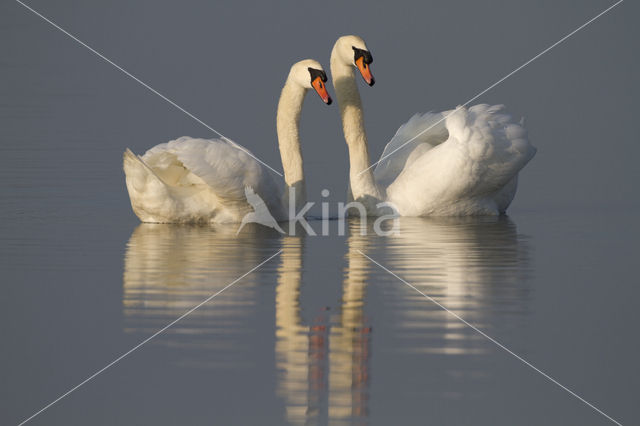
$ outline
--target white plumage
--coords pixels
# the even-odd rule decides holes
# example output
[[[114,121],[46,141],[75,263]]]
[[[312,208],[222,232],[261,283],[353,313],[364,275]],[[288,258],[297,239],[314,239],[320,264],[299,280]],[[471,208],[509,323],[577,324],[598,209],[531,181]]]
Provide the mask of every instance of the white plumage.
[[[380,215],[387,211],[378,206],[382,202],[390,203],[401,216],[428,216],[496,215],[505,212],[516,192],[518,172],[535,156],[536,150],[527,140],[527,133],[522,124],[515,123],[501,105],[490,106],[485,104],[436,113],[417,114],[401,127],[386,147],[374,171],[370,170],[366,132],[364,126],[361,101],[355,81],[355,65],[359,68],[365,79],[372,86],[374,82],[369,66],[355,61],[353,52],[369,52],[363,40],[356,36],[343,36],[336,42],[331,57],[331,71],[341,113],[345,138],[349,149],[350,163],[350,189],[352,199],[363,203],[369,215]]]
[[[326,77],[318,61],[307,59],[293,65],[283,88],[278,106],[277,121],[279,146],[284,168],[284,186],[277,184],[273,173],[253,156],[247,149],[227,139],[204,139],[184,137],[154,146],[141,157],[126,149],[123,164],[132,209],[142,222],[171,223],[191,223],[196,222],[219,223],[249,221],[253,218],[262,219],[287,220],[289,215],[289,194],[295,195],[296,207],[305,202],[305,190],[301,150],[298,135],[299,117],[306,92],[313,87],[327,104],[331,102],[323,83],[319,84],[318,75]],[[258,216],[246,216],[253,211]],[[251,204],[247,199],[247,194],[251,195]],[[261,207],[258,213],[255,206]]]
[[[500,105],[492,106],[481,104],[468,109],[461,108],[437,114],[430,113],[415,116],[406,124],[401,127],[386,148],[382,158],[425,129],[432,127],[417,138],[378,164],[374,172],[376,183],[385,188],[386,200],[394,205],[402,216],[496,214],[505,212],[516,192],[518,171],[535,155],[536,149],[528,142],[526,130],[519,124],[513,122]]]
[[[202,222],[222,223],[227,222],[240,222],[243,217],[253,209],[247,201],[244,190],[248,186],[257,191],[274,216],[282,218],[280,198],[281,192],[270,171],[237,145],[222,139],[203,139],[182,137],[167,143],[160,144],[148,150],[142,157],[138,157],[129,150],[124,153],[124,165],[127,187],[135,214],[144,222],[173,223]]]

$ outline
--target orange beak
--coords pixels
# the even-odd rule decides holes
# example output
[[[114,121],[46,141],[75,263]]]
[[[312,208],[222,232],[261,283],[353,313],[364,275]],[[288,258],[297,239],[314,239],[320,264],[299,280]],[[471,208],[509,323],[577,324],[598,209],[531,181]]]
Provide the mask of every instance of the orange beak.
[[[365,81],[369,86],[373,86],[375,82],[375,80],[371,73],[370,66],[364,62],[364,57],[361,57],[356,60],[356,65],[358,68],[362,76]]]
[[[326,85],[319,76],[313,80],[312,85],[312,86],[324,102],[328,105],[332,104],[332,100],[328,93],[326,87]]]

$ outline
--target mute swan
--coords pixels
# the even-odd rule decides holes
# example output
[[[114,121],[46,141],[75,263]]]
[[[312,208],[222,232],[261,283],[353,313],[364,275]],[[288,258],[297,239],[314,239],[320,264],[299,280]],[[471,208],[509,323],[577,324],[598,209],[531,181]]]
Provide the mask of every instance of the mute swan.
[[[350,188],[353,199],[362,203],[368,215],[383,215],[382,202],[390,203],[400,216],[453,215],[495,215],[504,213],[516,193],[518,171],[535,155],[536,149],[527,141],[527,134],[522,124],[515,124],[503,110],[503,106],[479,105],[436,113],[417,114],[399,128],[395,135],[387,145],[375,170],[371,172],[361,101],[355,80],[354,67],[358,68],[366,83],[371,86],[375,83],[370,68],[372,57],[364,41],[358,36],[343,36],[336,41],[331,54],[331,71],[342,120],[344,135],[348,146],[350,163]]]
[[[149,149],[142,157],[134,155],[129,149],[125,150],[123,165],[126,178],[126,184],[133,210],[142,222],[173,223],[202,222],[220,223],[241,221],[252,209],[245,195],[247,187],[262,199],[273,217],[279,221],[289,219],[289,189],[295,196],[296,210],[306,202],[302,157],[299,140],[299,120],[304,98],[308,90],[313,88],[327,105],[332,102],[325,85],[327,78],[322,66],[315,60],[308,59],[293,64],[281,93],[277,111],[277,131],[285,183],[284,191],[279,188],[270,171],[252,156],[247,149],[227,139],[205,139],[182,137]]]

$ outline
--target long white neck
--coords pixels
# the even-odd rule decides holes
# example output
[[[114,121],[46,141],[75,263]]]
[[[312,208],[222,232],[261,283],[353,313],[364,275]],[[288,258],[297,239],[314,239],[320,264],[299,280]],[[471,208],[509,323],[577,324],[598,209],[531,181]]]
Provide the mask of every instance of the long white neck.
[[[303,169],[303,161],[299,138],[299,120],[305,95],[307,90],[288,78],[282,90],[277,109],[277,131],[280,153],[284,171],[285,189],[283,196],[283,202],[286,209],[288,209],[289,197],[289,190],[292,189],[295,195],[296,211],[306,203],[306,193]]]
[[[380,193],[375,183],[369,160],[368,145],[363,116],[362,104],[355,80],[354,67],[350,64],[345,64],[341,59],[338,51],[334,47],[331,57],[331,66],[332,78],[340,110],[344,135],[349,150],[350,170],[350,185],[354,201],[361,201],[369,200],[371,201],[380,200]],[[369,203],[364,203],[369,209]]]

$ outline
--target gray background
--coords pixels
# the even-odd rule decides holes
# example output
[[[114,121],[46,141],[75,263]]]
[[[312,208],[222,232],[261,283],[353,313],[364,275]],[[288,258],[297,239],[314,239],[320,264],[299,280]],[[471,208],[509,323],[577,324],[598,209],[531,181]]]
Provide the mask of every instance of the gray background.
[[[158,143],[184,135],[210,137],[210,132],[16,3],[9,1],[0,4],[0,261],[4,294],[0,298],[1,350],[0,423],[15,424],[150,334],[142,319],[126,312],[123,282],[138,223],[130,208],[121,170],[121,153],[127,146],[139,153]],[[524,116],[538,155],[522,172],[518,194],[496,238],[481,221],[459,235],[461,226],[436,226],[445,242],[470,241],[470,252],[488,263],[469,296],[492,301],[467,313],[495,336],[623,423],[634,423],[638,384],[637,350],[638,166],[637,96],[638,92],[638,5],[628,0],[475,102],[504,103],[515,116]],[[377,159],[396,129],[415,112],[449,109],[462,103],[612,4],[604,1],[565,2],[472,1],[279,3],[259,2],[133,2],[33,1],[30,5],[221,132],[280,170],[275,134],[275,105],[290,64],[311,56],[328,67],[331,47],[338,36],[351,33],[363,36],[373,54],[374,88],[361,85],[372,160]],[[273,392],[279,376],[274,366],[273,293],[276,263],[255,276],[256,291],[247,290],[255,308],[210,305],[207,312],[238,319],[231,345],[208,349],[175,343],[173,334],[144,350],[37,418],[39,424],[283,424],[283,400]],[[367,303],[374,331],[368,417],[353,420],[372,423],[435,424],[607,424],[605,419],[486,342],[472,340],[487,356],[421,357],[416,350],[439,340],[423,330],[402,338],[406,291],[378,270],[368,270],[371,283]],[[318,201],[321,188],[330,188],[332,202],[345,199],[348,160],[336,106],[326,107],[313,95],[304,103],[302,134],[309,199]],[[348,238],[308,238],[305,243],[302,314],[309,323],[324,306],[338,309],[343,278],[350,267],[345,255]],[[186,236],[184,243],[251,253],[249,259],[221,258],[197,267],[209,279],[191,285],[213,291],[280,248],[280,240],[272,235],[234,244],[201,234]],[[414,245],[372,240],[371,255],[420,279],[437,281],[440,272],[402,264]],[[183,366],[191,360],[199,365],[210,358],[220,362],[237,359],[241,367],[206,370]],[[486,254],[506,241],[507,260]],[[177,310],[156,317],[158,328],[181,313]],[[494,299],[487,288],[517,288]],[[426,221],[419,235],[429,242],[433,227]],[[326,393],[320,405],[319,423],[326,422]],[[409,305],[435,309],[414,298]],[[184,299],[194,304],[200,300],[192,295]]]

